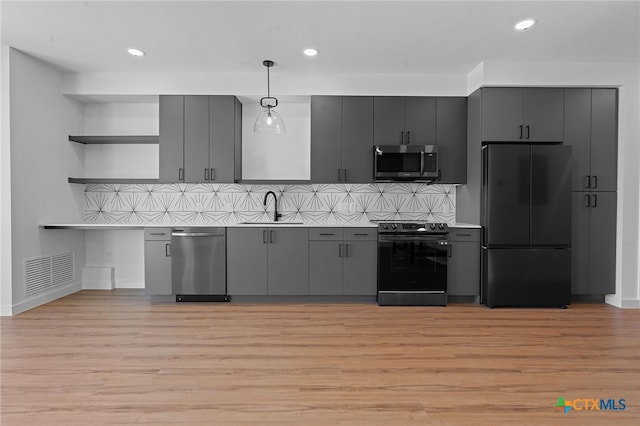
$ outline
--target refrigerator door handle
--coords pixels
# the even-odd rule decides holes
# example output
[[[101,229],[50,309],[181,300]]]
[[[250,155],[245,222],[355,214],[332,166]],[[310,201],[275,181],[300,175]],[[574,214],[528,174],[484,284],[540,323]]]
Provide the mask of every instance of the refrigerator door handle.
[[[593,178],[593,188],[596,189],[597,189],[598,185],[598,179],[597,175],[592,176]]]
[[[593,197],[593,207],[596,208],[597,206],[597,194],[594,194]]]
[[[588,174],[587,176],[586,174],[584,184],[585,184],[585,188],[591,188],[591,178]]]
[[[530,139],[530,127],[528,124],[526,127],[527,130],[527,134],[526,139]]]
[[[585,207],[591,207],[590,199],[590,195],[588,194],[584,196],[585,198]]]
[[[523,125],[519,125],[520,134],[519,139],[522,139],[523,137]]]

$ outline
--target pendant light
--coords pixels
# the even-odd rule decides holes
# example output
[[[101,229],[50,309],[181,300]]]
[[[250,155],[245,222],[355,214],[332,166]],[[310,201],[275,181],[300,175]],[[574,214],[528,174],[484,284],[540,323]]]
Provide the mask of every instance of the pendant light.
[[[269,68],[273,67],[274,62],[270,60],[264,60],[263,64],[267,69],[267,86],[268,90],[267,97],[262,97],[260,100],[260,104],[264,109],[262,113],[257,118],[254,124],[254,133],[265,134],[282,134],[286,133],[285,125],[281,117],[274,109],[278,104],[278,100],[274,97],[270,97],[270,91]]]

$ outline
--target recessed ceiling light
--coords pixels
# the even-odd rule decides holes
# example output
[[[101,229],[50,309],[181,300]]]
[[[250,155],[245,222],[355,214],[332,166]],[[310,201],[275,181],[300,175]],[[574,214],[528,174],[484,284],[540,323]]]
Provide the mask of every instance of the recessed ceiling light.
[[[139,57],[147,55],[145,53],[145,52],[135,48],[130,48],[126,50],[130,55]]]
[[[318,54],[318,50],[314,48],[308,48],[303,51],[303,53],[307,56],[311,56],[309,57],[315,56]]]
[[[515,30],[520,31],[525,31],[529,29],[535,25],[536,21],[536,20],[532,18],[528,18],[517,22],[514,26]]]

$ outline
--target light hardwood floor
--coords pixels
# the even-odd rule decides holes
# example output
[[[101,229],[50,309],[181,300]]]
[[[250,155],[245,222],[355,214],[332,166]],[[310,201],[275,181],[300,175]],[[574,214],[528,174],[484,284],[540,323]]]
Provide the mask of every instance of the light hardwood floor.
[[[374,425],[617,424],[640,425],[640,310],[624,310],[600,304],[574,304],[568,309],[489,309],[475,305],[456,304],[445,307],[382,307],[372,304],[148,304],[140,290],[84,291],[13,317],[1,319],[2,425],[170,424],[175,425]],[[562,411],[554,407],[559,396],[569,400],[580,398],[626,399],[626,411]]]

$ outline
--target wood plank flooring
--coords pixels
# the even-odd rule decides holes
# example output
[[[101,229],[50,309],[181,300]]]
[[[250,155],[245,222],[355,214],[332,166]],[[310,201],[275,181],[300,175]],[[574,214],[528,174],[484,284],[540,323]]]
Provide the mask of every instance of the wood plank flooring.
[[[601,304],[575,304],[566,309],[490,309],[475,305],[456,304],[445,307],[382,307],[366,304],[148,304],[140,290],[83,291],[14,317],[1,319],[1,425],[94,425],[98,424],[209,425],[493,425],[500,424],[565,425],[640,424],[640,310],[624,310]],[[625,399],[625,411],[562,411],[554,406],[558,398]]]

